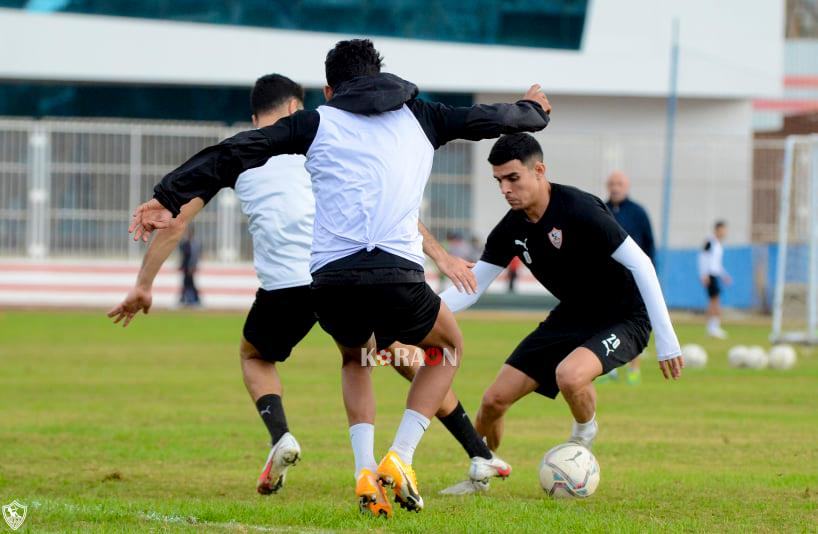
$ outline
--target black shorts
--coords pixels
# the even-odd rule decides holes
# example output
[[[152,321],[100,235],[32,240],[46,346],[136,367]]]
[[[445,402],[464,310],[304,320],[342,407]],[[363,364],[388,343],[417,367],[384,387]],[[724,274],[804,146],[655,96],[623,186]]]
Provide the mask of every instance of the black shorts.
[[[568,320],[551,315],[520,343],[506,361],[507,364],[521,371],[536,381],[538,385],[536,392],[554,399],[559,391],[556,379],[556,369],[560,362],[578,347],[588,348],[598,357],[602,365],[602,375],[636,358],[647,345],[651,331],[649,319],[645,313],[637,313],[619,322],[600,326],[583,326],[583,319]]]
[[[306,336],[317,321],[312,302],[310,286],[300,286],[269,291],[262,289],[258,289],[255,300],[248,314],[243,329],[244,338],[254,346],[264,360],[278,362],[286,360],[295,346]]]
[[[424,282],[342,285],[312,285],[313,300],[320,325],[339,344],[349,347],[363,346],[373,333],[377,333],[378,348],[384,348],[396,341],[410,345],[416,344],[423,340],[434,327],[440,307],[440,297]]]
[[[709,282],[707,288],[706,287],[708,297],[711,298],[718,297],[721,292],[721,287],[719,278],[711,275],[709,278]]]

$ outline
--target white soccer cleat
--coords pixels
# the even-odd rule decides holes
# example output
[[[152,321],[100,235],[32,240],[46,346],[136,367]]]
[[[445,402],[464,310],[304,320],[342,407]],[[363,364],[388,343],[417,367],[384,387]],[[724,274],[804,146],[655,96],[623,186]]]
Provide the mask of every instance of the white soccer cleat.
[[[267,460],[257,483],[257,490],[259,494],[266,495],[276,493],[284,484],[288,468],[294,465],[300,460],[301,450],[299,444],[291,433],[287,432],[274,444],[267,458]]]
[[[492,452],[492,458],[488,459],[480,457],[476,457],[472,458],[468,474],[470,480],[488,483],[490,478],[497,477],[504,479],[510,475],[511,471],[511,466]]]
[[[582,446],[586,448],[591,452],[593,445],[593,443],[598,433],[598,424],[595,419],[593,422],[593,430],[591,434],[578,435],[572,434],[568,441],[568,442],[577,444]]]
[[[491,486],[488,482],[476,481],[469,479],[444,489],[439,492],[440,495],[453,495],[457,496],[464,495],[468,495],[487,492]]]
[[[471,459],[468,475],[469,479],[456,484],[438,492],[443,495],[466,495],[487,492],[490,488],[490,478],[497,477],[504,479],[510,475],[512,469],[511,466],[493,453],[492,458],[488,459],[480,457],[475,457]]]

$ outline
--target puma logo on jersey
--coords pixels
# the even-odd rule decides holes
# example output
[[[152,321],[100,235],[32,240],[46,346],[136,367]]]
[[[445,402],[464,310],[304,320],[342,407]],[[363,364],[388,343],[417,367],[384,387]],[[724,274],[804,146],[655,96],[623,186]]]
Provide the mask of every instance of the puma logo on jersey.
[[[532,259],[528,251],[527,246],[527,238],[521,241],[519,240],[514,240],[514,244],[523,247],[524,251],[523,252],[523,258],[526,264],[530,265],[532,263]]]
[[[616,335],[612,333],[609,337],[603,340],[602,343],[606,350],[606,357],[612,353],[620,346],[621,342]]]

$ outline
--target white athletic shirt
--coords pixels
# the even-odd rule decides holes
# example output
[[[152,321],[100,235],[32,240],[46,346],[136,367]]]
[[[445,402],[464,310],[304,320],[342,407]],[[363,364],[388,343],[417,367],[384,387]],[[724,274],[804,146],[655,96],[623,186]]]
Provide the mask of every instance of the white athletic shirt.
[[[700,252],[698,260],[700,277],[708,276],[721,277],[726,274],[723,264],[723,247],[721,243],[715,236],[711,236],[707,240],[703,248]]]
[[[331,262],[353,254],[364,248],[370,251],[375,247],[423,266],[422,238],[418,229],[419,210],[425,186],[431,171],[434,149],[413,113],[404,105],[400,109],[374,115],[357,114],[328,106],[319,106],[320,121],[315,137],[308,150],[306,167],[312,177],[314,194],[322,208],[316,215],[313,239],[313,253],[310,266],[312,272]]]
[[[315,204],[309,175],[304,166],[306,157],[299,155],[282,155],[271,158],[262,166],[247,170],[240,174],[235,185],[235,192],[241,204],[241,209],[249,218],[249,229],[253,243],[254,265],[261,287],[268,291],[278,289],[308,285],[312,282],[309,266],[315,208]]]

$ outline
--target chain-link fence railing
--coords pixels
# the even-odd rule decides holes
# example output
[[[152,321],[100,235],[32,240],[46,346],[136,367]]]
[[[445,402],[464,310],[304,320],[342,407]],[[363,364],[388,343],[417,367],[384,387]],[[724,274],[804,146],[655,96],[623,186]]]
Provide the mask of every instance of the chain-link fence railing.
[[[165,174],[199,150],[217,142],[243,128],[216,124],[70,120],[50,121],[0,120],[0,256],[103,258],[138,258],[143,248],[127,239],[126,229],[131,209],[151,196],[153,187]],[[468,234],[471,220],[471,144],[455,141],[437,152],[421,215],[424,222],[440,238],[451,232]],[[206,257],[228,262],[252,259],[252,247],[246,219],[241,212],[232,190],[224,190],[214,198],[196,219],[195,230]]]

